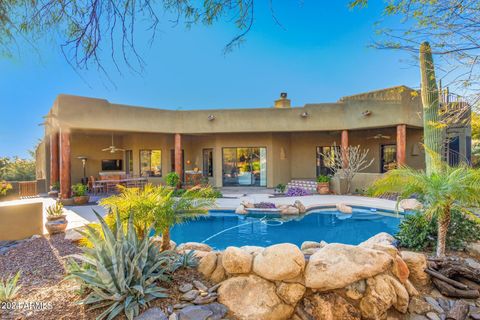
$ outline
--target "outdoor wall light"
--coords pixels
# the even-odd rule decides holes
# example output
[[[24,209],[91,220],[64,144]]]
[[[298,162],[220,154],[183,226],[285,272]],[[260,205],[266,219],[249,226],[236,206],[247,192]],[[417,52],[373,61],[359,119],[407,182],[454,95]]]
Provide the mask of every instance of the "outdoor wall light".
[[[373,113],[369,110],[366,110],[362,112],[362,116],[366,117],[371,115]]]
[[[209,115],[208,116],[208,121],[212,121],[216,119],[215,115],[211,114]]]
[[[308,112],[304,112],[299,115],[303,118],[307,118],[309,115],[309,113]]]

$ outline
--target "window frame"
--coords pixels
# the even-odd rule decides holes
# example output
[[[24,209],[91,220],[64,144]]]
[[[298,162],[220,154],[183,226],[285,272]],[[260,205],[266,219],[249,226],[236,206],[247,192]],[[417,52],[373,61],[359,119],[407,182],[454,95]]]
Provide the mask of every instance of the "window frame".
[[[202,151],[202,172],[204,177],[213,177],[214,175],[213,151],[213,148],[203,148]],[[207,151],[208,153],[208,157],[207,161],[204,160],[206,160],[205,156]],[[207,163],[207,169],[206,166],[205,166]]]
[[[139,173],[141,177],[150,177],[155,178],[164,176],[163,175],[163,163],[162,158],[163,154],[162,149],[140,149],[139,152]],[[152,152],[154,151],[159,151],[160,153],[160,174],[155,175],[155,174],[144,175],[143,171],[142,170],[142,152],[149,152],[149,168],[150,168],[149,172],[153,172],[151,171],[152,165]]]

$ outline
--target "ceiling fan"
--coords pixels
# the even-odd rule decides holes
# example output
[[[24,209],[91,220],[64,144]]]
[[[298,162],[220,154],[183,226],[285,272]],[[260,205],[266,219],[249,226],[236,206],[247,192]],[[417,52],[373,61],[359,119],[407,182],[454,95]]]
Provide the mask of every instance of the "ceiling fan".
[[[389,139],[392,137],[390,136],[384,135],[380,133],[373,136],[369,137],[366,138],[369,139]]]
[[[102,151],[109,151],[110,153],[114,153],[118,151],[122,151],[121,152],[125,151],[124,149],[118,148],[114,145],[114,141],[113,132],[112,135],[112,141],[111,146],[110,146],[107,148],[102,149]]]

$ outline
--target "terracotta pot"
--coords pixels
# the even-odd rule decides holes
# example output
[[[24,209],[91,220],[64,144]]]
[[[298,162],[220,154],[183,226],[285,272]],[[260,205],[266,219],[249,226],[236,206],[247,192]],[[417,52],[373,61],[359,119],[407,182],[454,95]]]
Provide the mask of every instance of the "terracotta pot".
[[[72,198],[69,198],[65,199],[59,199],[59,200],[62,204],[62,205],[66,206],[70,206],[74,205],[74,199]]]
[[[65,232],[68,222],[65,215],[62,215],[58,216],[47,216],[47,221],[45,224],[45,226],[47,230],[50,235],[54,234],[59,233]]]
[[[317,191],[318,193],[323,195],[328,194],[330,193],[329,182],[325,182],[321,183],[317,183]]]
[[[74,204],[79,205],[83,205],[88,203],[89,201],[89,196],[87,195],[83,195],[85,196],[77,196],[73,197],[73,200]]]

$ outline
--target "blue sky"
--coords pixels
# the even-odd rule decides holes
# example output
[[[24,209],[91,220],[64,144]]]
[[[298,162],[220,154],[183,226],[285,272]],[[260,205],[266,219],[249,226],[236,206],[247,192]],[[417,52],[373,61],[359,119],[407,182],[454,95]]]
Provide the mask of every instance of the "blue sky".
[[[367,48],[375,36],[374,23],[381,18],[381,3],[362,10],[351,11],[347,7],[347,1],[324,1],[304,0],[302,5],[297,1],[274,1],[276,15],[284,27],[280,28],[271,18],[268,6],[257,8],[254,29],[248,34],[246,42],[232,52],[225,55],[222,49],[237,32],[231,24],[220,23],[210,27],[194,27],[189,30],[181,26],[173,27],[167,22],[162,23],[155,42],[151,47],[141,45],[137,48],[146,62],[146,68],[142,76],[126,70],[120,75],[107,60],[105,64],[115,84],[115,88],[94,68],[81,72],[84,81],[68,66],[55,43],[45,40],[37,44],[38,54],[28,46],[20,48],[19,55],[14,58],[0,58],[0,156],[27,156],[27,150],[32,148],[43,134],[43,127],[39,126],[58,93],[64,93],[105,98],[112,102],[152,107],[177,109],[270,107],[281,91],[287,91],[293,105],[298,106],[308,103],[337,101],[342,96],[403,84],[418,88],[420,71],[400,60],[408,58],[404,53]],[[146,40],[148,33],[139,32],[140,40]]]

